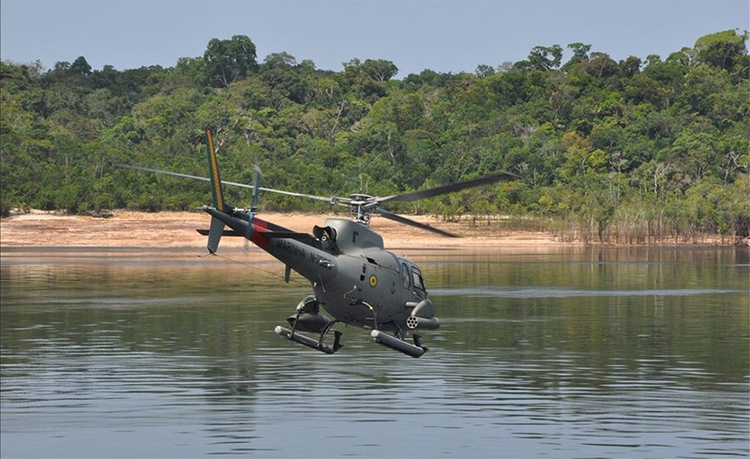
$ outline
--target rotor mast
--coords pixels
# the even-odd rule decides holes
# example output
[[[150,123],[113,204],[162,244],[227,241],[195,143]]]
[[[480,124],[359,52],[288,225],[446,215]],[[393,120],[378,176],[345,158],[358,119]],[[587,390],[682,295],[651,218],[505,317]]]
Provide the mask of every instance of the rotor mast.
[[[351,194],[349,200],[348,204],[350,208],[350,213],[353,217],[354,221],[365,225],[369,225],[373,208],[376,203],[374,196],[359,194]]]

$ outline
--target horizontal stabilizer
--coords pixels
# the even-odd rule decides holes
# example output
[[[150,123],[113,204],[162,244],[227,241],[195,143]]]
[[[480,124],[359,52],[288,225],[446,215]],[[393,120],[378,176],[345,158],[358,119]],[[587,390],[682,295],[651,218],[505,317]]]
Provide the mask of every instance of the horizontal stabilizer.
[[[265,232],[259,232],[260,235],[268,239],[293,239],[308,245],[316,247],[320,245],[318,241],[311,235],[306,233],[301,233],[289,231],[267,231]],[[245,234],[239,233],[233,230],[224,230],[220,233],[220,237],[245,237]],[[195,229],[198,233],[204,236],[211,236],[211,230],[202,228],[203,229]]]
[[[222,237],[244,237],[244,235],[240,233],[238,233],[232,230],[224,230],[221,234]],[[209,236],[210,234],[210,230],[208,229],[196,229],[197,232],[204,236]]]

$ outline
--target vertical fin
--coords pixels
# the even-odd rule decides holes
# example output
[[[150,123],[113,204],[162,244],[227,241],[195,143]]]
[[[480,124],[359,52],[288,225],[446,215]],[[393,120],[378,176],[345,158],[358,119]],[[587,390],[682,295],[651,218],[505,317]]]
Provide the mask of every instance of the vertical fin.
[[[217,218],[212,216],[210,226],[207,245],[207,248],[210,254],[215,254],[218,249],[218,246],[225,227],[225,225],[222,221]]]
[[[209,163],[209,174],[214,206],[217,210],[224,211],[225,207],[222,188],[222,184],[217,160],[212,138],[211,131],[207,129],[206,133],[207,137],[207,151]]]

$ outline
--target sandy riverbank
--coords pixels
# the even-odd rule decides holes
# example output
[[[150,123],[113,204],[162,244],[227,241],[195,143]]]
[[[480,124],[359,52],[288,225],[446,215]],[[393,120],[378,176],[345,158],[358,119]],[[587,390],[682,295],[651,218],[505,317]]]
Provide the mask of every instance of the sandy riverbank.
[[[154,213],[123,211],[115,211],[111,218],[97,218],[89,216],[71,216],[39,211],[32,211],[0,220],[0,247],[30,247],[34,246],[53,247],[205,247],[206,239],[194,230],[208,227],[210,216],[199,212],[164,212]],[[497,223],[490,225],[485,222],[445,222],[441,219],[427,216],[408,216],[413,219],[461,236],[460,238],[447,238],[380,218],[373,218],[370,226],[383,237],[386,247],[509,247],[554,246],[562,244],[548,233],[520,232],[503,230]],[[346,216],[264,212],[259,217],[295,231],[310,233],[314,225],[320,225],[329,217],[346,218]],[[221,246],[244,246],[244,240],[240,238],[224,238]]]

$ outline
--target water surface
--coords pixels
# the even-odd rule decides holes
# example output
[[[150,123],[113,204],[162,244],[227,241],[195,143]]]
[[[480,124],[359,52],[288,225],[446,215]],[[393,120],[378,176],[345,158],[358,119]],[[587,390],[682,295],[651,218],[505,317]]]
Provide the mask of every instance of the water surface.
[[[459,250],[401,250],[420,264],[443,327],[422,336],[430,351],[417,360],[373,344],[365,330],[342,327],[345,348],[331,357],[283,340],[272,332],[310,289],[299,277],[284,285],[283,267],[255,251],[226,253],[227,258],[202,258],[181,250],[102,249],[80,251],[3,249],[0,267],[1,457],[192,457],[218,454],[257,457],[645,457],[668,458],[748,457],[750,436],[750,260],[746,249],[570,249],[467,252]]]

